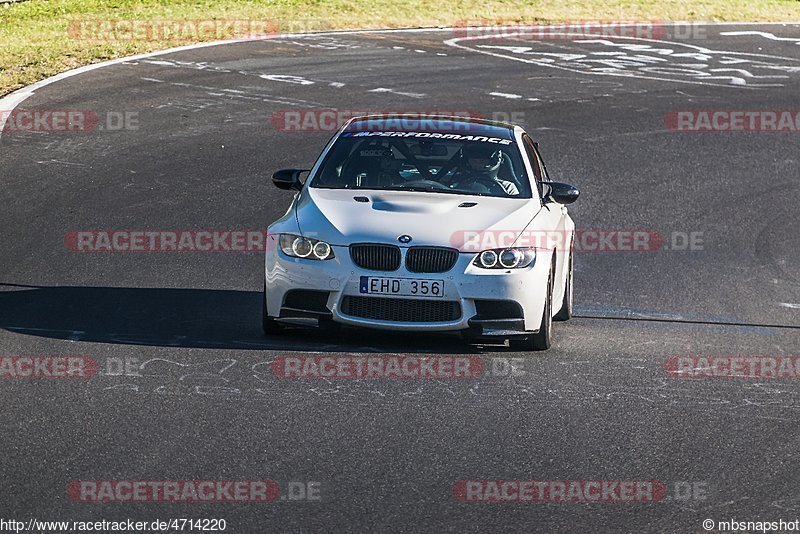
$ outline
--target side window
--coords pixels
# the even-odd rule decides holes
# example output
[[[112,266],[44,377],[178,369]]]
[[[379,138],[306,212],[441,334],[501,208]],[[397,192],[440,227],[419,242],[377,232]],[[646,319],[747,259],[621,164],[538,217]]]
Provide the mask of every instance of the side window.
[[[534,172],[537,189],[541,198],[542,191],[541,183],[542,179],[542,171],[541,166],[531,139],[527,134],[523,134],[523,143],[526,153]]]

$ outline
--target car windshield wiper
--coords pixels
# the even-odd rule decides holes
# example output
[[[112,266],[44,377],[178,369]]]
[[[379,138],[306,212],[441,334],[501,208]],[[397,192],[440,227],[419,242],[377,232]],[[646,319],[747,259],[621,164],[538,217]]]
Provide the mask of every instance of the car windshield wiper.
[[[393,187],[391,188],[383,188],[383,190],[400,191],[425,192],[441,192],[446,193],[450,191],[439,189],[434,188],[414,187]]]
[[[391,188],[383,188],[380,190],[399,191],[426,192],[438,193],[447,194],[462,194],[475,195],[476,193],[472,192],[456,190],[448,189],[414,187],[393,187]]]

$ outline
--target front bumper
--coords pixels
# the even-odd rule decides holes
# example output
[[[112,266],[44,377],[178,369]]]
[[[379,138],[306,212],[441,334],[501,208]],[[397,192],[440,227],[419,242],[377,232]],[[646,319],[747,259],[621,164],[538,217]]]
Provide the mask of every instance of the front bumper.
[[[337,323],[360,327],[402,331],[447,331],[470,330],[477,335],[502,335],[509,336],[535,332],[540,325],[547,291],[547,283],[551,259],[549,251],[538,251],[536,261],[528,268],[507,270],[487,270],[471,265],[476,253],[461,253],[454,267],[446,273],[416,273],[407,271],[404,260],[399,269],[391,272],[373,271],[360,268],[351,261],[348,246],[333,246],[335,259],[323,261],[287,257],[278,247],[268,245],[265,266],[268,314],[273,317],[288,318],[293,314],[287,312],[285,301],[288,292],[294,290],[320,291],[328,294],[325,307],[329,313],[316,314]],[[457,319],[438,321],[398,321],[359,317],[346,313],[342,305],[346,297],[390,298],[363,294],[359,291],[361,276],[442,280],[444,284],[443,297],[425,299],[459,303],[460,312]],[[479,301],[514,301],[521,310],[521,317],[497,317],[487,318],[478,314]],[[417,297],[390,296],[394,299],[422,300]]]

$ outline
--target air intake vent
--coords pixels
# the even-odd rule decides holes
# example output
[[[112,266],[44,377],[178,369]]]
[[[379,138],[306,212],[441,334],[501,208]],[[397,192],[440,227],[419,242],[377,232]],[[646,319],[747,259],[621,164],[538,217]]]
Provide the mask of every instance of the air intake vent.
[[[284,307],[300,310],[323,313],[328,313],[327,303],[329,292],[325,291],[307,290],[294,289],[288,291],[284,298]]]
[[[394,271],[400,268],[401,260],[401,253],[399,247],[393,245],[375,244],[354,244],[350,246],[350,254],[353,261],[356,265],[364,269],[379,271]]]
[[[485,320],[512,319],[523,319],[523,312],[521,306],[516,302],[512,301],[494,300],[475,300],[476,311],[477,315],[474,319]]]
[[[451,270],[458,259],[458,251],[454,249],[439,247],[411,247],[408,251],[406,257],[406,266],[409,271],[420,273],[442,273]]]
[[[447,322],[459,320],[461,316],[460,302],[455,301],[448,301],[413,299],[405,299],[353,296],[345,296],[342,301],[341,308],[342,313],[349,316],[361,318],[395,322]]]

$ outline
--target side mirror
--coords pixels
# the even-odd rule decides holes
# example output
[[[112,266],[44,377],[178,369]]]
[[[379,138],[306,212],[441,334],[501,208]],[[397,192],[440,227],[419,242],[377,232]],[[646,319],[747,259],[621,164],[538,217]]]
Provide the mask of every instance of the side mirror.
[[[543,198],[546,203],[552,201],[561,204],[570,204],[576,201],[579,196],[579,190],[571,184],[558,182],[542,182],[543,190]]]
[[[303,188],[303,183],[300,179],[300,175],[305,172],[310,172],[306,169],[283,169],[275,172],[272,177],[273,184],[277,187],[284,190],[295,190],[299,191]]]

